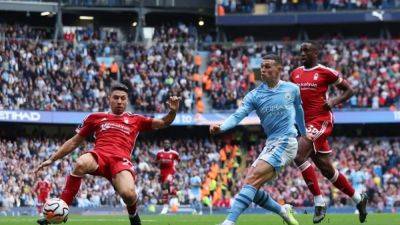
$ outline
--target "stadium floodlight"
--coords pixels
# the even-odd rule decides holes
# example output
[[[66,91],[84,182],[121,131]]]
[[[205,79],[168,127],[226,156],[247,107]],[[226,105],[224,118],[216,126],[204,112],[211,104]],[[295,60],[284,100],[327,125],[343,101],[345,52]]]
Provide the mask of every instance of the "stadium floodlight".
[[[79,19],[82,20],[92,20],[95,18],[92,16],[80,16]]]
[[[204,22],[201,18],[198,23],[199,26],[204,26],[205,23]]]
[[[41,14],[39,15],[44,16],[49,16],[50,14],[50,12],[46,11],[48,12],[41,12]]]
[[[132,26],[135,27],[137,26],[137,22],[136,21],[132,23]]]

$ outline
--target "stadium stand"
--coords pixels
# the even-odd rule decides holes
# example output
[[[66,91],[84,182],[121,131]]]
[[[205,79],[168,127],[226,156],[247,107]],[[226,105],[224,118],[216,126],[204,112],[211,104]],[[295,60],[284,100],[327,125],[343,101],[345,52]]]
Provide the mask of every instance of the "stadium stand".
[[[65,42],[56,43],[42,40],[36,41],[31,39],[41,37],[43,30],[28,35],[30,28],[26,26],[3,26],[7,36],[2,42],[3,48],[0,53],[1,57],[1,84],[0,107],[11,109],[61,110],[76,111],[103,111],[108,109],[105,93],[112,82],[119,76],[132,87],[131,101],[134,110],[145,112],[163,112],[166,106],[161,103],[171,94],[181,95],[184,100],[182,106],[183,112],[196,111],[202,112],[202,91],[211,97],[211,108],[219,110],[235,109],[245,94],[256,86],[256,80],[250,64],[251,57],[259,57],[269,51],[281,53],[285,60],[283,79],[287,80],[289,72],[299,63],[297,55],[299,47],[297,42],[258,43],[254,46],[225,47],[220,45],[211,45],[206,49],[210,51],[208,66],[201,78],[199,74],[199,64],[195,62],[196,53],[189,43],[193,43],[193,36],[189,34],[189,27],[161,27],[156,33],[153,46],[148,47],[138,44],[118,44],[106,36],[104,40],[98,40],[94,31],[77,31],[74,37],[77,43]],[[370,40],[366,39],[352,40],[333,39],[322,42],[321,60],[323,64],[335,68],[347,78],[357,92],[343,108],[369,108],[376,109],[384,107],[399,108],[400,83],[399,78],[399,58],[397,54],[400,44],[398,40]],[[122,56],[122,61],[112,63],[109,67],[95,59],[99,56]]]
[[[372,1],[364,0],[355,0],[333,1],[321,0],[299,1],[294,0],[290,1],[284,0],[218,0],[218,5],[220,13],[219,15],[223,15],[225,13],[254,13],[258,7],[263,7],[267,8],[269,13],[288,12],[298,12],[321,11],[351,10],[383,9],[398,7],[399,6],[399,2],[395,0]]]
[[[322,40],[320,43],[321,48],[320,52],[321,63],[337,70],[347,79],[355,90],[356,94],[344,105],[339,108],[367,108],[378,109],[384,107],[399,108],[400,84],[399,58],[396,52],[398,52],[400,47],[400,42],[397,40],[369,40],[365,38],[361,39],[341,40],[343,39]],[[250,57],[258,57],[269,52],[274,52],[282,55],[284,59],[284,70],[283,79],[287,81],[291,70],[300,65],[299,58],[299,43],[295,42],[279,42],[277,43],[250,43],[231,47],[227,47],[220,45],[212,45],[209,47],[210,51],[210,61],[207,69],[204,74],[203,83],[205,90],[211,97],[212,104],[213,108],[223,110],[237,108],[241,100],[248,91],[253,89],[255,85],[255,78],[250,63]],[[330,95],[334,95],[333,88]]]
[[[244,133],[236,132],[234,136],[216,140],[206,138],[176,139],[172,141],[172,147],[180,153],[182,162],[178,165],[178,172],[175,184],[178,190],[178,198],[181,204],[189,204],[188,187],[188,180],[194,168],[198,168],[199,173],[203,181],[202,189],[204,205],[212,203],[214,207],[226,206],[241,185],[240,181],[244,168],[253,162],[264,146],[263,142],[257,134],[251,134],[244,143]],[[334,163],[349,179],[358,190],[366,191],[371,198],[371,205],[377,210],[387,207],[400,207],[400,189],[399,185],[400,175],[399,167],[400,163],[400,140],[396,138],[377,137],[373,138],[361,138],[335,137],[332,141]],[[21,137],[12,140],[3,138],[0,142],[0,152],[4,157],[0,164],[0,191],[0,200],[4,207],[34,206],[37,198],[32,191],[34,180],[30,175],[30,171],[53,152],[64,141],[60,139],[46,139]],[[158,179],[158,169],[153,162],[156,152],[161,148],[162,139],[141,139],[137,144],[134,152],[133,159],[136,163],[138,172],[138,190],[145,205],[157,204],[161,197],[161,188]],[[306,187],[297,168],[290,166],[280,175],[280,179],[276,180],[273,185],[265,186],[266,190],[282,203],[287,202],[299,206],[312,206],[312,196],[307,192],[303,191]],[[115,194],[111,185],[104,179],[96,179],[87,175],[74,205],[78,207],[98,207],[104,205],[112,206],[122,204],[121,200]],[[90,142],[73,153],[70,157],[58,162],[43,172],[42,176],[53,183],[53,188],[51,196],[58,196],[65,182],[64,177],[70,173],[74,160],[85,150],[90,149]],[[343,194],[329,185],[329,181],[320,176],[321,188],[331,206],[342,206],[352,204]]]

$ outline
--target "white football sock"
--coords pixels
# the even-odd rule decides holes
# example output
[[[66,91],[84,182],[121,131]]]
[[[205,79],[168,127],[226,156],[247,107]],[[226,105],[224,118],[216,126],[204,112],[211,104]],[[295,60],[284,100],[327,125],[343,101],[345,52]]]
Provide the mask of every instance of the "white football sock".
[[[318,196],[314,196],[314,205],[317,206],[324,206],[326,205],[322,196],[323,195],[316,195]]]
[[[357,190],[352,197],[352,200],[357,204],[361,202],[362,198],[360,194],[359,192],[358,194]]]

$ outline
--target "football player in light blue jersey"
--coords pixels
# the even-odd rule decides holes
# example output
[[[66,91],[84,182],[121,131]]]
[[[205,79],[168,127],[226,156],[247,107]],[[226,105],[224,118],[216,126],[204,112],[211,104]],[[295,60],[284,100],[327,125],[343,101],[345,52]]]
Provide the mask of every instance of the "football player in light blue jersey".
[[[194,213],[201,215],[203,214],[202,210],[201,195],[201,179],[199,175],[197,170],[193,170],[193,175],[190,179],[190,188],[189,197],[191,204],[194,209]]]
[[[247,175],[244,181],[244,185],[236,197],[228,215],[222,225],[234,225],[242,212],[253,202],[265,209],[269,210],[281,216],[286,223],[290,225],[299,225],[293,214],[292,207],[287,204],[283,206],[279,204],[267,193],[259,188],[265,183],[273,179],[280,170],[294,159],[297,152],[298,144],[296,138],[298,134],[294,124],[297,123],[302,138],[307,138],[303,110],[301,104],[300,91],[298,87],[294,84],[280,80],[280,76],[282,69],[281,59],[275,55],[271,54],[263,57],[261,68],[261,74],[262,84],[247,94],[244,99],[241,107],[224,121],[222,125],[210,125],[210,134],[216,134],[225,131],[234,127],[251,112],[255,110],[260,120],[264,131],[267,136],[266,146],[248,171]]]

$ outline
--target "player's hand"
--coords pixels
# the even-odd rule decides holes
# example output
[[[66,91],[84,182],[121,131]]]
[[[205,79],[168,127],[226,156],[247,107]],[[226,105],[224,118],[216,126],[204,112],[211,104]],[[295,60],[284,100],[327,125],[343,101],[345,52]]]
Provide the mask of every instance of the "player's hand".
[[[210,134],[214,135],[219,133],[221,130],[220,126],[222,125],[214,124],[212,125],[210,125]]]
[[[330,99],[326,101],[324,105],[324,107],[326,110],[330,110],[335,106],[334,99]]]
[[[301,137],[309,141],[312,141],[313,139],[312,135],[311,135],[307,133],[306,135],[302,135]]]
[[[181,98],[176,96],[173,96],[169,98],[167,102],[167,104],[170,110],[177,112],[178,111]]]
[[[41,169],[42,169],[52,164],[53,164],[54,161],[51,159],[49,159],[43,162],[36,168],[34,172],[35,172],[36,175]]]

